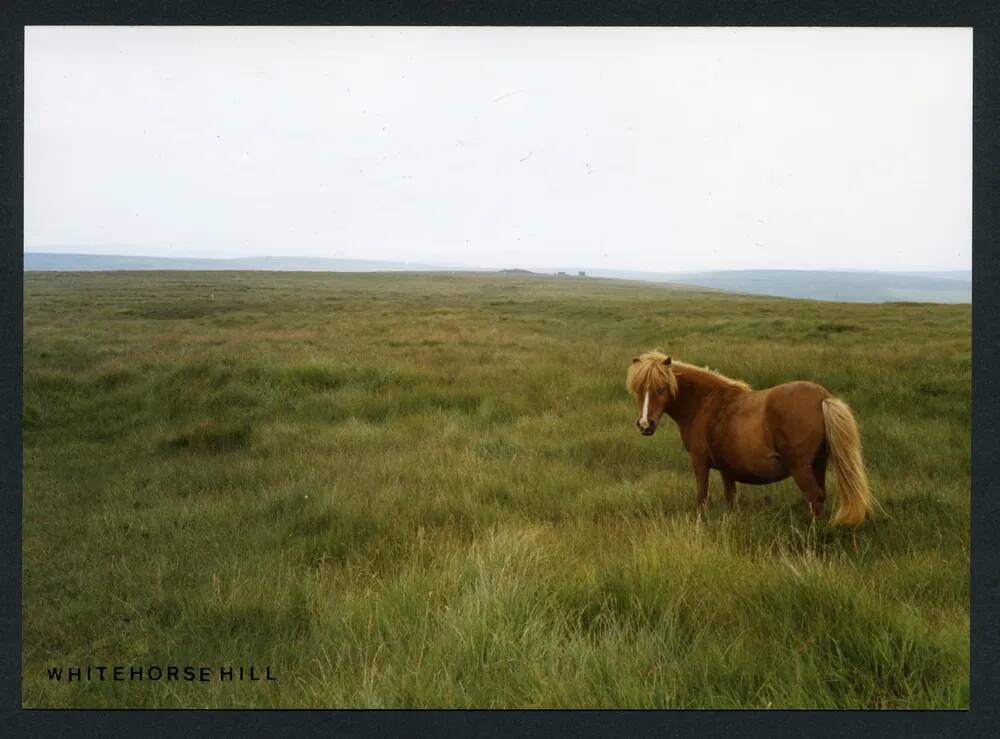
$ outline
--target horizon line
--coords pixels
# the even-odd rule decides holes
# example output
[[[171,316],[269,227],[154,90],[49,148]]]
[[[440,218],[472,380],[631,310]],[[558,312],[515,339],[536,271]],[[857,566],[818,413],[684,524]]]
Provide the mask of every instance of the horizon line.
[[[134,254],[121,254],[101,252],[67,251],[49,251],[35,247],[24,247],[23,254],[43,254],[48,255],[146,259],[218,261],[242,261],[258,259],[330,261],[351,261],[410,265],[452,271],[489,271],[518,269],[546,271],[579,270],[599,270],[642,273],[647,274],[687,274],[717,272],[789,271],[812,272],[867,272],[871,273],[932,272],[972,272],[971,265],[964,268],[855,268],[833,267],[810,268],[802,267],[758,267],[702,268],[678,270],[659,270],[639,269],[617,266],[477,266],[427,262],[416,259],[381,259],[347,256],[279,255],[270,254],[235,256],[191,256]]]

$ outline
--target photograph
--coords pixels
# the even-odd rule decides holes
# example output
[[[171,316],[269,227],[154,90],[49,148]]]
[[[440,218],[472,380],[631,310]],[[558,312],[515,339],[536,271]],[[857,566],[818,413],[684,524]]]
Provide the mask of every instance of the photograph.
[[[23,280],[20,702],[23,709],[609,709],[966,711],[970,708],[973,38],[972,27],[27,25],[23,30]]]

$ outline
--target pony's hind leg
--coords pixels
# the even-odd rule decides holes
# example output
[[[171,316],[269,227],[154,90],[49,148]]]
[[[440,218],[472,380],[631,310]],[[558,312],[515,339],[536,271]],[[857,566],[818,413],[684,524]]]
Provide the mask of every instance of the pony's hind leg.
[[[813,464],[796,467],[792,472],[792,477],[810,506],[813,517],[818,518],[822,512],[823,503],[825,499],[825,491],[814,472]]]
[[[825,494],[825,480],[828,458],[828,454],[825,445],[817,454],[813,461],[812,466],[813,474],[819,486]]]

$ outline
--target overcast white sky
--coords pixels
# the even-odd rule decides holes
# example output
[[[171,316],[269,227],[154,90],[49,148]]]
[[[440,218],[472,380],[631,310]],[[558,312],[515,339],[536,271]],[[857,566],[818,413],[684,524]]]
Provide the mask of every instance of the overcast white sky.
[[[279,28],[32,27],[25,30],[25,250],[210,257],[277,255],[399,260],[478,267],[585,267],[672,271],[755,268],[944,270],[971,268],[972,34],[970,29],[743,29]]]

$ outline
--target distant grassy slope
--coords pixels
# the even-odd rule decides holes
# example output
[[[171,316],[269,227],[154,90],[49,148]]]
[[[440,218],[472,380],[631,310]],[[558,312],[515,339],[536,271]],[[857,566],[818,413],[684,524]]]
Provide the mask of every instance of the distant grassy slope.
[[[620,270],[585,270],[589,276],[607,277],[676,284],[685,284],[740,293],[809,299],[856,302],[904,301],[909,302],[971,303],[971,272],[904,273],[791,270],[743,270],[688,273],[663,273]],[[355,272],[360,271],[447,271],[446,267],[422,264],[369,260],[331,259],[300,257],[254,257],[238,259],[198,259],[25,252],[24,271],[190,270],[255,270]],[[578,268],[558,270],[567,272],[567,278],[576,278]],[[517,268],[500,271],[507,274],[527,272]],[[544,270],[537,274],[551,274],[557,270]]]
[[[734,296],[622,282],[491,275],[123,273],[25,274],[23,604],[23,701],[28,707],[83,706],[211,707],[350,706],[961,708],[968,707],[970,307],[838,304]],[[688,461],[673,426],[647,439],[634,430],[635,408],[622,387],[628,359],[649,346],[763,386],[798,378],[817,380],[850,402],[859,418],[874,491],[888,514],[853,533],[812,526],[793,484],[742,488],[743,508],[729,513],[714,475],[708,515],[697,520]],[[44,675],[50,665],[271,665],[280,678],[274,683],[52,683]]]

